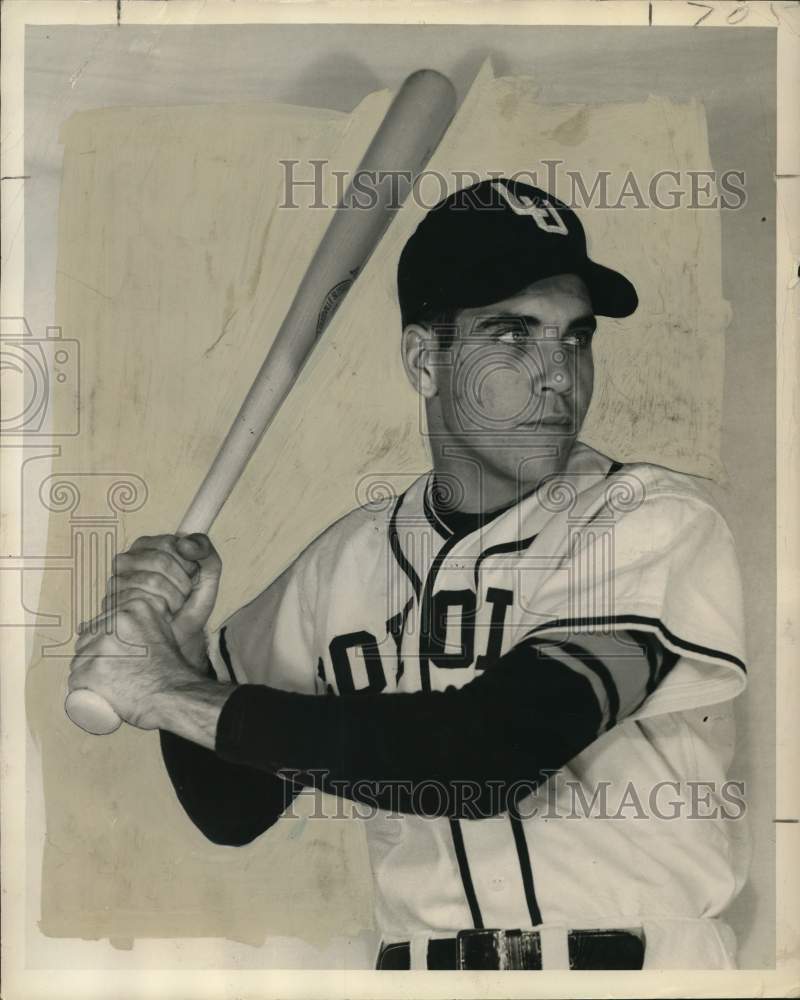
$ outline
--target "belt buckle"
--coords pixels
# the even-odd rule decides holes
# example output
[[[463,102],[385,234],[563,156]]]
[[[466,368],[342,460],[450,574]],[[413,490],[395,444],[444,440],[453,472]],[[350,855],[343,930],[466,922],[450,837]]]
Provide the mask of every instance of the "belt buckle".
[[[505,969],[506,943],[506,931],[493,929],[470,929],[457,932],[456,938],[456,967],[460,970],[480,970],[493,971]]]

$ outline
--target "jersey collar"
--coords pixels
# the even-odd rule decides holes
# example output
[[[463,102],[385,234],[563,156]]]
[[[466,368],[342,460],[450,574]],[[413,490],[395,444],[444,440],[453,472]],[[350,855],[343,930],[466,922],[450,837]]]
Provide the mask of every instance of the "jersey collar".
[[[432,562],[443,545],[447,544],[449,552],[479,558],[490,534],[493,543],[512,546],[536,535],[554,515],[548,491],[557,490],[560,478],[570,482],[572,490],[578,494],[619,467],[618,463],[582,442],[575,443],[564,471],[543,483],[519,502],[483,522],[472,531],[457,539],[437,512],[431,495],[436,486],[433,470],[416,480],[394,505],[390,528],[390,548],[396,561],[412,584],[414,591],[418,592]]]

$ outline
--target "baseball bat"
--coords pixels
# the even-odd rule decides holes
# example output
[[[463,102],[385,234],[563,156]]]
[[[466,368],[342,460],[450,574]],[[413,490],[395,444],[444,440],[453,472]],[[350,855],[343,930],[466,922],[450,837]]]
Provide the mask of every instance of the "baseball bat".
[[[264,433],[282,405],[323,330],[381,238],[401,204],[394,184],[380,184],[379,179],[399,175],[415,179],[428,161],[455,114],[456,93],[449,79],[434,70],[419,70],[408,77],[398,91],[356,171],[356,176],[375,178],[374,202],[363,208],[356,198],[352,183],[337,208],[262,365],[209,470],[178,528],[178,534],[207,533],[243,472]],[[114,732],[122,721],[104,698],[87,688],[69,692],[64,707],[69,718],[85,731],[99,736]]]

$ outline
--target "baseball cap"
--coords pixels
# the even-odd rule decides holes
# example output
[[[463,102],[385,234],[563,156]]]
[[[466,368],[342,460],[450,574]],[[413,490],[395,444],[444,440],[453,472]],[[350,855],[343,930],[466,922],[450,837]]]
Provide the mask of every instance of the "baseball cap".
[[[398,266],[398,291],[403,324],[431,319],[443,311],[491,304],[509,297],[535,281],[563,273],[577,274],[586,283],[595,314],[621,318],[634,313],[639,301],[633,284],[623,275],[588,258],[585,231],[575,212],[555,197],[534,186],[503,178],[482,181],[453,193],[429,211],[403,249]]]

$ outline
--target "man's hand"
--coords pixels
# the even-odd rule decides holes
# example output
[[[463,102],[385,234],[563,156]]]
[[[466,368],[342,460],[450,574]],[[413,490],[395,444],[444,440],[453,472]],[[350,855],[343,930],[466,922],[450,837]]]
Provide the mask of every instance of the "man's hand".
[[[84,631],[78,639],[69,677],[69,690],[88,688],[105,698],[123,720],[142,729],[162,728],[166,715],[165,703],[175,692],[198,684],[197,673],[182,655],[170,625],[154,608],[151,602],[142,598],[131,598],[122,605],[118,600],[115,610],[96,622],[92,631]]]
[[[200,533],[186,536],[169,535],[143,536],[136,540],[127,551],[115,557],[112,576],[109,580],[102,610],[106,613],[135,600],[143,600],[170,625],[175,642],[191,666],[203,674],[206,664],[206,650],[204,630],[217,596],[222,566],[220,558],[208,537]]]

